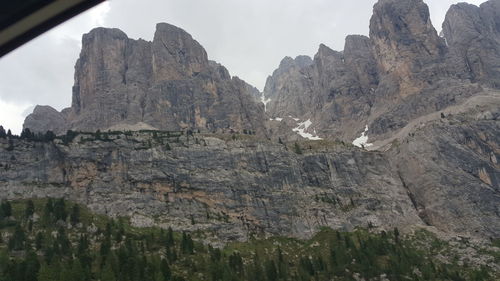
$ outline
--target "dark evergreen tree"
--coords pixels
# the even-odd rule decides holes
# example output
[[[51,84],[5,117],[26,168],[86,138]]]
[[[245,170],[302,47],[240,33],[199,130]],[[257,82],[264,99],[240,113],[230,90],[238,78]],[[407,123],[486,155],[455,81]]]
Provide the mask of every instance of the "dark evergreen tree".
[[[24,281],[37,281],[37,274],[39,270],[40,266],[36,253],[30,250],[26,253],[25,262]]]
[[[23,129],[20,135],[21,140],[22,139],[25,139],[29,141],[34,140],[35,136],[34,133],[31,132],[29,128],[24,128],[26,129]]]
[[[4,217],[8,217],[12,216],[12,207],[9,201],[2,201],[1,205],[0,205],[2,212],[2,213]]]
[[[4,130],[3,126],[0,126],[0,138],[6,138],[7,136],[5,129]]]
[[[8,246],[10,250],[24,250],[26,240],[26,236],[25,232],[18,223],[15,228],[13,235],[9,238]]]
[[[42,231],[38,232],[35,238],[35,249],[38,250],[42,249],[43,244],[44,240],[44,237],[42,232],[40,232]]]
[[[181,246],[181,252],[184,254],[193,254],[194,247],[194,243],[192,239],[190,234],[188,234],[185,232],[184,231],[182,235]]]
[[[39,271],[37,275],[38,279],[38,281],[50,281],[59,280],[59,275],[57,270],[54,265],[50,265],[46,263],[43,263],[41,266]]]
[[[266,260],[265,268],[266,276],[268,281],[274,281],[278,280],[278,275],[277,271],[276,266],[273,260],[268,260],[267,262]]]
[[[44,135],[43,137],[43,141],[49,142],[53,141],[56,137],[56,136],[52,131],[48,130]]]
[[[302,153],[302,148],[300,146],[297,142],[295,142],[294,147],[294,152],[297,154],[302,154],[303,152]]]
[[[70,221],[73,226],[76,226],[80,221],[80,209],[78,205],[76,203],[74,206],[73,204],[72,210],[70,216]]]
[[[399,236],[400,234],[398,228],[396,227],[393,232],[394,232],[394,239],[396,243],[399,243]]]
[[[27,219],[32,217],[35,211],[35,207],[33,202],[32,200],[28,200],[26,203],[25,212],[25,218],[27,218]]]
[[[54,216],[53,214],[54,210],[54,204],[52,199],[50,198],[49,198],[46,203],[44,207],[44,209],[42,219],[45,225],[51,224],[53,222]]]
[[[56,200],[54,204],[54,216],[57,222],[59,220],[65,221],[67,217],[67,214],[65,202],[63,198],[59,198],[61,199]]]
[[[5,149],[8,151],[13,151],[14,149],[14,143],[12,139],[10,138],[9,137],[8,143],[8,147]]]
[[[166,241],[166,245],[171,247],[174,246],[174,240],[173,231],[171,227],[169,227],[167,231]]]

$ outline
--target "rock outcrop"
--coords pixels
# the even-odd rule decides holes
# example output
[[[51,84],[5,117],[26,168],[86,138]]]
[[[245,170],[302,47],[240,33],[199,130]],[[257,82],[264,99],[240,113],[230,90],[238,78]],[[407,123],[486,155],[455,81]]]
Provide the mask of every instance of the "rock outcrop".
[[[129,39],[121,30],[97,28],[84,36],[82,52],[76,66],[72,106],[60,113],[49,107],[37,107],[23,125],[35,131],[52,130],[60,134],[69,129],[87,131],[107,129],[124,131],[101,134],[81,133],[73,140],[64,136],[52,142],[31,142],[17,138],[0,139],[0,198],[67,197],[85,204],[95,211],[112,215],[130,215],[135,225],[157,224],[183,230],[202,230],[224,240],[243,240],[255,234],[307,237],[323,226],[349,230],[355,227],[372,225],[381,228],[427,226],[447,233],[486,238],[500,238],[500,90],[500,0],[491,0],[478,7],[466,4],[452,5],[443,25],[443,37],[439,36],[430,21],[429,11],[423,0],[380,0],[375,6],[370,25],[370,37],[355,35],[347,36],[344,51],[337,52],[322,44],[314,57],[284,58],[265,86],[265,99],[270,99],[265,113],[258,90],[236,77],[231,77],[224,67],[208,59],[205,49],[182,29],[159,23],[153,42]],[[301,147],[291,147],[290,142],[304,139],[327,139],[320,142],[298,142]],[[237,131],[255,132],[257,136],[223,134]],[[147,129],[153,132],[126,132],[134,129]]]
[[[36,131],[44,131],[50,129],[58,133],[64,133],[67,129],[90,131],[106,129],[114,126],[144,123],[154,128],[169,130],[187,129],[216,132],[227,131],[251,131],[264,136],[263,113],[264,107],[255,101],[255,89],[236,77],[232,78],[224,67],[209,60],[203,47],[184,30],[168,24],[159,23],[152,42],[129,39],[125,33],[117,29],[97,28],[83,36],[81,53],[75,67],[75,83],[73,90],[72,107],[59,116],[51,111],[51,116],[44,116],[40,111],[27,118],[24,127]],[[50,122],[56,117],[61,120],[66,120],[65,124]]]
[[[66,132],[68,125],[67,126],[68,121],[67,120],[70,110],[67,109],[60,112],[50,106],[43,106],[37,105],[31,114],[27,116],[24,122],[25,124],[29,124],[29,128],[36,128],[37,132],[41,132],[52,131],[58,133]]]
[[[186,230],[203,230],[225,240],[246,239],[255,234],[291,235],[297,237],[309,237],[323,225],[351,231],[356,225],[366,227],[369,223],[383,228],[395,226],[406,227],[422,223],[415,210],[397,173],[392,171],[390,162],[378,153],[365,152],[339,146],[332,146],[329,152],[305,152],[304,156],[292,152],[283,145],[255,140],[231,141],[197,135],[193,137],[179,137],[171,133],[154,133],[111,134],[99,141],[91,134],[81,134],[66,146],[59,139],[54,143],[36,143],[14,140],[13,148],[7,150],[8,141],[0,139],[0,157],[1,161],[0,186],[2,198],[65,196],[89,206],[94,211],[111,215],[129,216],[138,224],[153,223]]]
[[[268,79],[264,90],[265,96],[271,100],[268,106],[268,114],[272,119],[281,118],[286,119],[278,123],[274,120],[270,125],[273,129],[274,136],[289,139],[300,137],[290,129],[309,119],[313,124],[307,129],[311,134],[316,131],[325,138],[350,138],[355,136],[364,119],[368,116],[371,102],[369,94],[378,80],[375,62],[368,38],[363,36],[349,36],[346,41],[346,47],[343,53],[337,52],[322,44],[313,60],[305,60],[302,56],[295,59],[285,58],[278,69]]]
[[[440,74],[438,66],[441,61],[446,50],[444,39],[439,37],[430,20],[429,8],[422,0],[380,0],[374,7],[373,15],[370,21],[370,37],[380,69],[383,74],[383,79],[391,79],[390,83],[395,85],[396,95],[402,98],[420,92],[435,76]]]
[[[423,221],[429,225],[438,226],[443,231],[450,233],[465,233],[472,236],[483,233],[490,237],[499,237],[500,205],[500,166],[496,160],[500,154],[500,112],[496,112],[496,117],[491,117],[472,123],[462,116],[452,117],[432,123],[420,130],[414,132],[394,149],[389,152],[390,157],[395,161],[397,169]]]
[[[307,238],[323,226],[346,230],[370,225],[382,229],[411,229],[416,226],[429,226],[453,235],[457,234],[483,238],[500,238],[500,167],[497,161],[500,157],[499,136],[500,112],[491,107],[487,110],[482,110],[431,121],[396,143],[386,152],[370,152],[350,146],[330,143],[302,143],[302,154],[298,154],[284,144],[245,137],[188,135],[172,132],[150,132],[81,134],[72,140],[60,139],[47,143],[0,139],[0,198],[65,197],[85,204],[97,212],[115,216],[130,216],[133,223],[139,226],[157,225],[191,231],[200,230],[219,241],[244,240],[254,235],[282,235]],[[475,115],[477,122],[471,123],[470,114]],[[489,112],[479,116],[476,112]]]
[[[465,3],[461,3],[451,6],[446,16],[443,26],[443,32],[450,50],[454,55],[457,66],[470,74],[471,79],[496,88],[500,88],[500,1],[496,0],[491,0],[480,5],[480,7]]]
[[[373,141],[389,138],[415,119],[463,102],[472,96],[482,94],[487,87],[496,87],[498,74],[500,39],[497,26],[499,1],[493,0],[486,2],[479,8],[472,5],[459,4],[452,7],[444,24],[444,38],[440,37],[432,25],[427,5],[422,0],[381,0],[374,7],[374,12],[370,22],[370,38],[362,36],[347,36],[344,52],[335,52],[322,44],[312,64],[306,65],[294,64],[293,68],[282,63],[269,79],[264,92],[271,100],[267,113],[273,121],[268,122],[275,138],[290,139],[300,138],[292,129],[305,120],[311,120],[312,124],[308,130],[320,137],[350,142],[360,135],[368,125],[368,134]],[[277,117],[287,119],[279,123],[275,121]],[[286,117],[291,116],[299,120],[294,122]]]

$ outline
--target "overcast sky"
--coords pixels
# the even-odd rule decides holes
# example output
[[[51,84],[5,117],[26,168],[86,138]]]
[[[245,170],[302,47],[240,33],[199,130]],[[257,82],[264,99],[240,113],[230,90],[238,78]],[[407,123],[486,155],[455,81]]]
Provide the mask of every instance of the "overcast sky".
[[[82,34],[97,26],[116,27],[127,33],[130,38],[152,40],[156,22],[167,22],[183,28],[205,47],[211,60],[215,60],[226,66],[232,75],[236,75],[262,90],[266,79],[278,65],[283,57],[302,55],[314,56],[321,42],[337,50],[342,50],[345,37],[350,34],[368,34],[369,21],[375,0],[177,0],[110,0],[59,26],[0,59],[0,124],[16,133],[20,132],[24,118],[36,104],[50,105],[59,110],[70,106],[74,67],[80,51]],[[464,1],[440,0],[427,0],[431,13],[432,21],[439,33],[446,12],[451,4]],[[484,0],[468,0],[469,3],[480,4]]]

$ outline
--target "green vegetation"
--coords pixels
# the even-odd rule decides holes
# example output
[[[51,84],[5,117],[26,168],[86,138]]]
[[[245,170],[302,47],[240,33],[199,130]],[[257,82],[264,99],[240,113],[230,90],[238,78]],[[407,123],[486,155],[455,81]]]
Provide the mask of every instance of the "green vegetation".
[[[254,280],[273,281],[286,280],[356,280],[354,276],[374,280],[383,275],[390,280],[494,280],[486,267],[478,269],[439,262],[434,256],[415,247],[413,241],[403,239],[398,230],[376,234],[363,230],[347,233],[324,229],[311,239],[306,241],[279,237],[264,240],[252,239],[247,242],[230,243],[222,249],[214,248],[195,241],[190,233],[182,233],[156,228],[135,228],[130,226],[125,218],[111,219],[104,216],[92,214],[85,208],[61,199],[2,202],[0,206],[0,226],[2,237],[0,244],[0,280],[37,281],[85,281],[89,280],[116,281],[219,280],[223,281]]]
[[[294,147],[293,149],[296,154],[302,154],[303,152],[302,153],[302,148],[300,146],[297,142],[294,143]]]

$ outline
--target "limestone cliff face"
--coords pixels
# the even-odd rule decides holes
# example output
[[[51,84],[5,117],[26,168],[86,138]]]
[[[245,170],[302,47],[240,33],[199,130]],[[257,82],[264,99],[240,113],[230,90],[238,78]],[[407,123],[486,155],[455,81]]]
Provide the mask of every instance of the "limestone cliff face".
[[[45,143],[0,139],[0,198],[66,197],[87,205],[94,211],[110,215],[130,216],[133,223],[140,226],[157,225],[188,231],[201,230],[216,241],[245,240],[254,234],[308,237],[324,226],[345,230],[372,225],[380,229],[407,229],[426,225],[453,235],[457,234],[475,237],[500,237],[500,175],[498,138],[500,111],[479,116],[477,123],[472,123],[463,115],[428,123],[425,128],[414,131],[387,152],[369,152],[349,146],[334,144],[302,144],[303,154],[297,154],[283,144],[255,139],[233,139],[229,136],[213,137],[200,135],[186,136],[167,132],[117,133],[102,135],[99,140],[92,134],[81,134],[67,144],[58,139],[53,142]]]
[[[381,70],[384,74],[384,78],[393,80],[398,87],[398,94],[403,97],[419,92],[428,82],[417,75],[425,71],[430,79],[436,72],[436,63],[440,62],[446,50],[444,39],[440,38],[431,23],[428,6],[421,0],[381,0],[374,6],[373,15],[370,21],[370,36]]]
[[[153,42],[129,39],[126,34],[117,29],[98,28],[83,36],[81,53],[75,67],[75,84],[73,88],[73,101],[67,117],[59,116],[58,119],[67,120],[63,124],[50,122],[50,117],[44,118],[40,113],[36,114],[36,122],[32,122],[35,116],[28,117],[24,125],[34,131],[43,131],[48,128],[58,133],[64,133],[67,129],[90,131],[137,124],[142,123],[154,128],[171,130],[188,129],[206,131],[236,131],[251,130],[261,135],[265,133],[263,122],[263,106],[254,101],[255,89],[237,78],[232,78],[224,67],[208,60],[206,52],[201,45],[182,29],[161,22],[157,27]]]
[[[65,110],[61,112],[59,112],[50,106],[43,106],[37,105],[34,109],[32,114],[26,117],[25,123],[31,124],[32,127],[35,128],[41,132],[45,132],[50,130],[54,130],[54,128],[65,128],[68,121],[67,121],[69,110]]]
[[[491,238],[500,238],[500,138],[500,72],[500,0],[490,0],[479,7],[463,4],[452,5],[443,26],[444,38],[438,36],[430,21],[428,7],[420,0],[381,0],[375,5],[370,27],[370,36],[347,36],[343,52],[337,52],[322,44],[314,57],[285,58],[267,81],[264,92],[269,101],[265,114],[257,90],[228,72],[223,66],[208,59],[205,50],[182,29],[159,23],[153,42],[130,39],[120,30],[97,28],[84,36],[82,52],[76,66],[72,107],[59,113],[50,107],[37,106],[24,125],[35,131],[52,130],[60,134],[69,129],[92,131],[99,129],[162,129],[156,132],[114,133],[97,140],[94,135],[83,133],[67,144],[60,139],[47,143],[0,139],[0,198],[64,196],[86,204],[95,211],[112,215],[129,215],[136,225],[158,224],[184,230],[205,230],[224,240],[245,239],[254,234],[308,236],[323,225],[346,230],[370,224],[383,228],[426,225],[448,233]],[[202,133],[253,130],[259,137],[250,139],[227,135],[179,135],[170,131],[199,128]],[[277,139],[292,141],[323,138],[327,141],[301,143],[304,154],[295,154],[290,147],[278,143]],[[359,150],[349,144],[363,133],[366,146]]]
[[[473,236],[479,233],[486,233],[491,237],[499,236],[500,206],[500,166],[497,160],[500,154],[500,120],[500,112],[496,112],[496,116],[474,122],[466,121],[460,117],[456,118],[451,117],[444,121],[437,122],[413,133],[399,146],[390,152],[390,156],[394,161],[409,192],[422,220],[429,225],[438,225],[441,230],[452,233],[466,233]]]
[[[44,144],[14,140],[13,149],[9,151],[7,140],[0,139],[1,172],[0,177],[1,198],[65,196],[86,204],[95,211],[112,215],[128,215],[138,224],[154,223],[186,230],[203,229],[225,240],[246,239],[252,234],[290,235],[297,237],[309,237],[322,226],[330,226],[339,229],[352,229],[356,226],[367,226],[369,222],[378,227],[389,228],[396,225],[404,227],[422,223],[415,210],[397,173],[391,171],[390,164],[381,154],[358,151],[333,145],[328,151],[307,152],[303,155],[298,155],[279,144],[254,140],[230,141],[197,135],[189,138],[158,132],[154,135],[146,133],[111,135],[105,141],[93,140],[92,135],[80,135],[67,146],[59,142]]]
[[[368,125],[368,134],[373,141],[389,138],[417,118],[463,103],[472,96],[481,95],[487,87],[496,87],[500,41],[497,28],[499,0],[485,2],[480,8],[464,4],[455,5],[449,11],[443,30],[445,38],[439,37],[431,22],[427,5],[422,0],[381,0],[375,5],[370,23],[370,38],[359,36],[347,36],[344,52],[335,52],[322,44],[312,64],[291,68],[281,65],[268,80],[265,93],[271,100],[267,113],[274,121],[268,122],[274,134],[282,138],[302,138],[291,130],[301,122],[310,119],[312,123],[307,132],[329,139],[335,138],[348,142],[355,140]],[[290,115],[299,120],[294,122],[285,117]],[[275,122],[276,117],[285,118],[281,123]]]
[[[268,78],[264,92],[267,98],[271,100],[268,106],[268,114],[272,119],[283,118],[284,120],[278,122],[271,122],[274,135],[288,139],[293,139],[298,137],[290,128],[296,127],[298,123],[311,119],[312,125],[308,129],[310,133],[317,131],[325,138],[353,138],[361,127],[362,121],[369,114],[370,102],[369,93],[373,91],[378,81],[378,72],[368,38],[363,36],[349,36],[346,41],[346,47],[343,53],[335,51],[324,45],[320,45],[319,49],[313,60],[304,61],[303,57],[298,57],[294,60],[285,58],[278,69]]]
[[[449,46],[450,51],[454,53],[458,66],[469,72],[472,79],[496,88],[500,87],[500,1],[496,0],[492,0],[484,3],[480,7],[464,3],[460,3],[452,6],[446,16],[443,26],[443,33]]]

